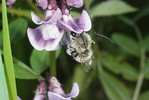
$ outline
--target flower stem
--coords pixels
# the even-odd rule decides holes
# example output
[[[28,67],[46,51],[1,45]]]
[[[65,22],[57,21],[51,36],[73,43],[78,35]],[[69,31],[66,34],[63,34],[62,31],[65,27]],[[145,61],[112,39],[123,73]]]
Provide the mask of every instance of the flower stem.
[[[141,58],[140,64],[140,73],[138,78],[136,87],[133,95],[132,100],[137,100],[142,86],[144,78],[144,74],[142,72],[141,74],[141,70],[144,68],[145,60],[145,49],[142,49],[140,53],[140,60]]]
[[[7,81],[7,83],[9,94],[9,99],[12,100],[17,100],[17,96],[16,85],[14,71],[12,56],[11,49],[10,41],[9,30],[8,25],[7,14],[6,5],[6,1],[4,0],[2,0],[2,20],[3,26],[2,24],[3,28],[3,47],[4,57],[5,73]]]
[[[50,71],[50,74],[56,76],[56,52],[55,51],[51,51],[50,53],[49,51],[50,61],[50,69],[49,67]]]

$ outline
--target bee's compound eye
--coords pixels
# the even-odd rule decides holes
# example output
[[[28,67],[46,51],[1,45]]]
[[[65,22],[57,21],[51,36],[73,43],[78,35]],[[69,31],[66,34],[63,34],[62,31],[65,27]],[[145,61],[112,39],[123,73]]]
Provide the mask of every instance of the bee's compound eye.
[[[76,36],[76,33],[72,32],[71,34],[72,36]]]

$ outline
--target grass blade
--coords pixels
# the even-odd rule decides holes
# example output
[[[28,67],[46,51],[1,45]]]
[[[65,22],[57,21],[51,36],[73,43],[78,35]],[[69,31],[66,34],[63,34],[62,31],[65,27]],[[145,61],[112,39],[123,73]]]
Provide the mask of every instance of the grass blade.
[[[6,1],[4,0],[2,0],[2,15],[3,31],[3,43],[4,59],[5,71],[7,82],[7,84],[9,92],[9,99],[12,100],[17,100],[17,96],[16,85],[14,72],[13,63],[11,51],[10,41],[9,30],[8,25],[7,14],[6,5]]]
[[[6,80],[4,69],[4,67],[2,62],[1,53],[0,55],[0,80],[1,78],[0,85],[0,89],[4,90],[2,91],[0,91],[0,99],[3,100],[9,100],[9,96],[8,91]]]

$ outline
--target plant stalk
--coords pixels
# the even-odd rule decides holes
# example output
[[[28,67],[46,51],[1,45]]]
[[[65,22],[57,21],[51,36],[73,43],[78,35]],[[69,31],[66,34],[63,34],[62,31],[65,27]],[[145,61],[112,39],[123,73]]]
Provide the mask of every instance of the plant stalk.
[[[50,68],[50,74],[56,76],[56,52],[55,51],[51,51],[49,52],[50,60],[50,65],[49,63],[50,67],[49,70]]]

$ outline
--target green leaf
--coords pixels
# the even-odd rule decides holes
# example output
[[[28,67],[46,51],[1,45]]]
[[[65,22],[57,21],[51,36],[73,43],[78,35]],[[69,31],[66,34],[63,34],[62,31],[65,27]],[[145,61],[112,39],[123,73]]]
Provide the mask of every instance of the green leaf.
[[[145,75],[143,76],[147,79],[149,79],[149,61],[147,61],[146,63],[145,61],[145,66],[143,70],[141,72]]]
[[[127,63],[121,63],[117,61],[116,60],[114,57],[109,57],[111,58],[103,59],[103,62],[104,66],[116,74],[120,74],[126,79],[132,81],[136,81],[138,77],[138,75],[137,71],[134,67]]]
[[[4,59],[5,71],[7,82],[7,84],[9,92],[9,100],[17,100],[17,94],[16,85],[14,71],[12,56],[10,42],[9,30],[8,25],[7,15],[6,4],[6,0],[2,0],[2,22],[3,26],[2,24],[3,28],[3,45]]]
[[[38,51],[34,49],[32,52],[30,59],[31,66],[33,70],[39,74],[40,74],[49,67],[50,58],[49,57],[49,52],[45,51]],[[61,49],[60,49],[56,51],[56,57],[57,59],[60,54],[61,50]]]
[[[97,17],[102,16],[108,16],[119,15],[128,13],[133,12],[137,10],[138,9],[134,7],[129,5],[123,1],[119,0],[109,0],[111,1],[106,1],[99,4],[91,9],[91,16],[96,17],[94,16],[99,16]]]
[[[15,75],[15,77],[19,79],[36,79],[41,75],[39,75],[35,72],[29,67],[20,61],[19,61],[15,59],[14,63],[15,61],[14,65]]]
[[[139,96],[138,100],[148,100],[149,98],[149,91],[143,93]]]
[[[145,35],[143,46],[145,49],[149,51],[149,35],[147,35],[146,37]]]
[[[73,78],[73,82],[77,82],[79,85],[81,91],[82,89],[82,88],[84,85],[84,80],[86,76],[86,74],[82,68],[80,67],[82,66],[76,66]]]
[[[99,73],[99,77],[101,81],[103,87],[106,93],[106,94],[110,100],[130,100],[130,95],[128,90],[125,85],[116,78],[108,73],[103,71],[101,72],[103,73]]]
[[[134,39],[129,37],[125,35],[119,34],[115,33],[117,34],[114,33],[112,36],[112,38],[116,44],[120,46],[120,48],[124,50],[126,52],[130,54],[135,56],[139,56],[140,52],[141,45],[140,47],[139,43],[137,43]]]
[[[15,42],[22,39],[26,34],[27,24],[27,20],[26,20],[22,18],[17,18],[16,20],[12,21],[9,25],[10,37],[12,42],[14,42],[15,40]]]
[[[7,81],[5,75],[4,67],[2,62],[1,53],[0,55],[0,80],[1,78],[0,85],[0,90],[1,88],[0,95],[0,100],[9,100],[9,96],[8,92]]]
[[[33,50],[32,55],[31,53],[30,61],[32,69],[39,74],[43,72],[44,70],[48,68],[49,62],[50,61],[49,58],[49,52],[45,51],[41,51]]]

